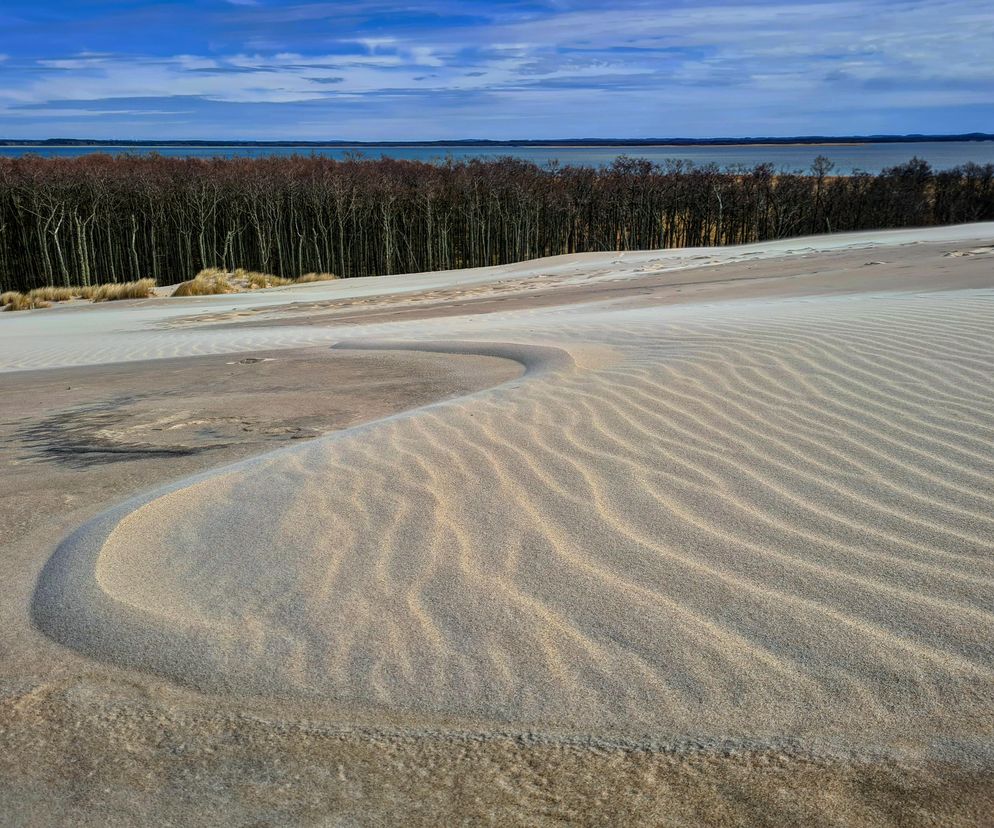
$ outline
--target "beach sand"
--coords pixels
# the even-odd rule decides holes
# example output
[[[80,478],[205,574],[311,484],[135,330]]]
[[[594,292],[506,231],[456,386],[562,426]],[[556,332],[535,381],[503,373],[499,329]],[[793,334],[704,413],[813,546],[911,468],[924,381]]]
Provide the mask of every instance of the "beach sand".
[[[553,824],[984,824],[994,801],[994,224],[821,238],[713,250],[586,254],[485,270],[359,280],[186,301],[168,299],[31,312],[0,321],[5,530],[0,675],[0,821],[78,824],[153,822],[351,824]]]

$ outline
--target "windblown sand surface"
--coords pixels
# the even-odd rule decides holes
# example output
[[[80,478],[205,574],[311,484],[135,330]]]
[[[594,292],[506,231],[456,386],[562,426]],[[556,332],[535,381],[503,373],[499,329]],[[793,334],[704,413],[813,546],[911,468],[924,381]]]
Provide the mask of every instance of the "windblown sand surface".
[[[494,385],[415,408],[177,480],[116,505],[74,531],[46,560],[23,609],[46,637],[132,681],[156,680],[235,710],[240,706],[406,733],[536,734],[541,745],[620,744],[646,751],[704,750],[709,744],[824,761],[940,763],[989,781],[994,763],[994,371],[994,225],[816,240],[724,251],[587,256],[472,274],[424,276],[405,303],[373,286],[322,285],[304,308],[292,305],[307,288],[176,306],[154,301],[125,310],[65,311],[70,338],[59,343],[38,332],[60,318],[33,313],[4,359],[14,369],[155,357],[322,344],[334,356],[480,359]],[[980,824],[986,787],[972,776],[952,814],[960,824]],[[909,812],[863,814],[842,794],[837,812],[865,823],[909,820]]]

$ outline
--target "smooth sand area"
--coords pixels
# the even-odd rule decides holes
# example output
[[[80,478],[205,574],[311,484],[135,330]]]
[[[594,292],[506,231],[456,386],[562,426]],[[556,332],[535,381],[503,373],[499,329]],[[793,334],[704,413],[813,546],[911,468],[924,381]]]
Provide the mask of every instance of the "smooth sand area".
[[[227,818],[356,824],[476,821],[684,824],[931,824],[982,824],[994,800],[994,224],[811,239],[713,251],[588,254],[500,268],[276,290],[249,296],[32,312],[1,326],[6,462],[2,505],[13,527],[3,608],[3,733],[11,763],[0,810],[18,816],[75,801],[75,819]],[[102,797],[51,754],[71,731],[111,766],[131,757],[114,779],[98,768]],[[180,743],[197,775],[184,781],[172,750]]]

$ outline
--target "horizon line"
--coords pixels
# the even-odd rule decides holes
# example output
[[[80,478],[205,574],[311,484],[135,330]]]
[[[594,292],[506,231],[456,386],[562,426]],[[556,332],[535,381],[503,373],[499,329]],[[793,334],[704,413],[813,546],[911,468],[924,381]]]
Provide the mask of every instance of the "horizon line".
[[[143,146],[167,146],[326,147],[484,146],[681,146],[708,145],[817,144],[908,143],[972,141],[994,141],[994,133],[971,132],[935,134],[916,133],[900,134],[825,135],[760,136],[694,138],[669,137],[651,138],[597,138],[491,139],[480,138],[401,140],[347,140],[337,139],[315,140],[276,139],[264,140],[240,140],[187,138],[176,139],[80,138],[76,137],[26,138],[0,138],[0,146]]]

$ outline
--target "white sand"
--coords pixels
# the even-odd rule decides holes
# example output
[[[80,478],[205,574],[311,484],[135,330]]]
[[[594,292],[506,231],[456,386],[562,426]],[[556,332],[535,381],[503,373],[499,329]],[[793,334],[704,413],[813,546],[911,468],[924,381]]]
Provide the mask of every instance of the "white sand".
[[[302,316],[312,303],[341,301],[366,302],[382,297],[403,298],[411,293],[458,290],[486,292],[497,283],[512,286],[530,280],[558,285],[585,285],[612,282],[636,290],[646,277],[672,272],[676,283],[686,269],[783,259],[796,260],[797,273],[811,268],[811,258],[818,253],[867,250],[867,261],[893,250],[926,243],[959,243],[964,252],[977,246],[970,243],[994,238],[994,222],[925,229],[841,234],[790,239],[731,247],[565,255],[497,267],[399,275],[298,285],[224,296],[154,299],[121,303],[57,305],[49,309],[0,315],[0,372],[8,371],[298,347],[360,336],[393,337],[407,334],[406,326],[373,324],[352,325],[346,330],[285,325],[266,329],[215,326],[208,330],[170,327],[176,320],[214,317],[220,312],[230,313],[228,322],[268,307],[290,312],[299,305]],[[417,335],[438,338],[453,336],[452,325],[448,322],[418,329]],[[468,328],[474,335],[482,330],[480,324]],[[933,287],[942,287],[942,280],[932,279]]]
[[[33,313],[2,357],[8,369],[118,359],[144,357],[333,341],[500,354],[524,361],[529,373],[498,388],[420,409],[218,470],[123,505],[81,529],[60,547],[42,575],[34,605],[36,623],[56,640],[108,662],[151,671],[207,691],[316,701],[340,707],[604,732],[803,740],[967,755],[990,746],[994,688],[994,273],[989,288],[953,289],[937,275],[930,290],[868,292],[664,305],[648,299],[342,327],[157,330],[173,309],[167,304],[71,315],[73,338],[36,348],[46,317]],[[875,245],[873,256],[911,240],[990,242],[994,225],[752,246],[770,260],[785,251]],[[673,254],[573,257],[561,264],[571,278],[623,279],[637,289],[641,272],[659,272]],[[507,274],[554,272],[555,262],[506,268]],[[98,336],[94,327],[116,319],[122,333]],[[416,277],[435,284],[476,274]],[[197,306],[215,310],[233,306],[225,297]],[[708,251],[716,260],[740,251]]]

